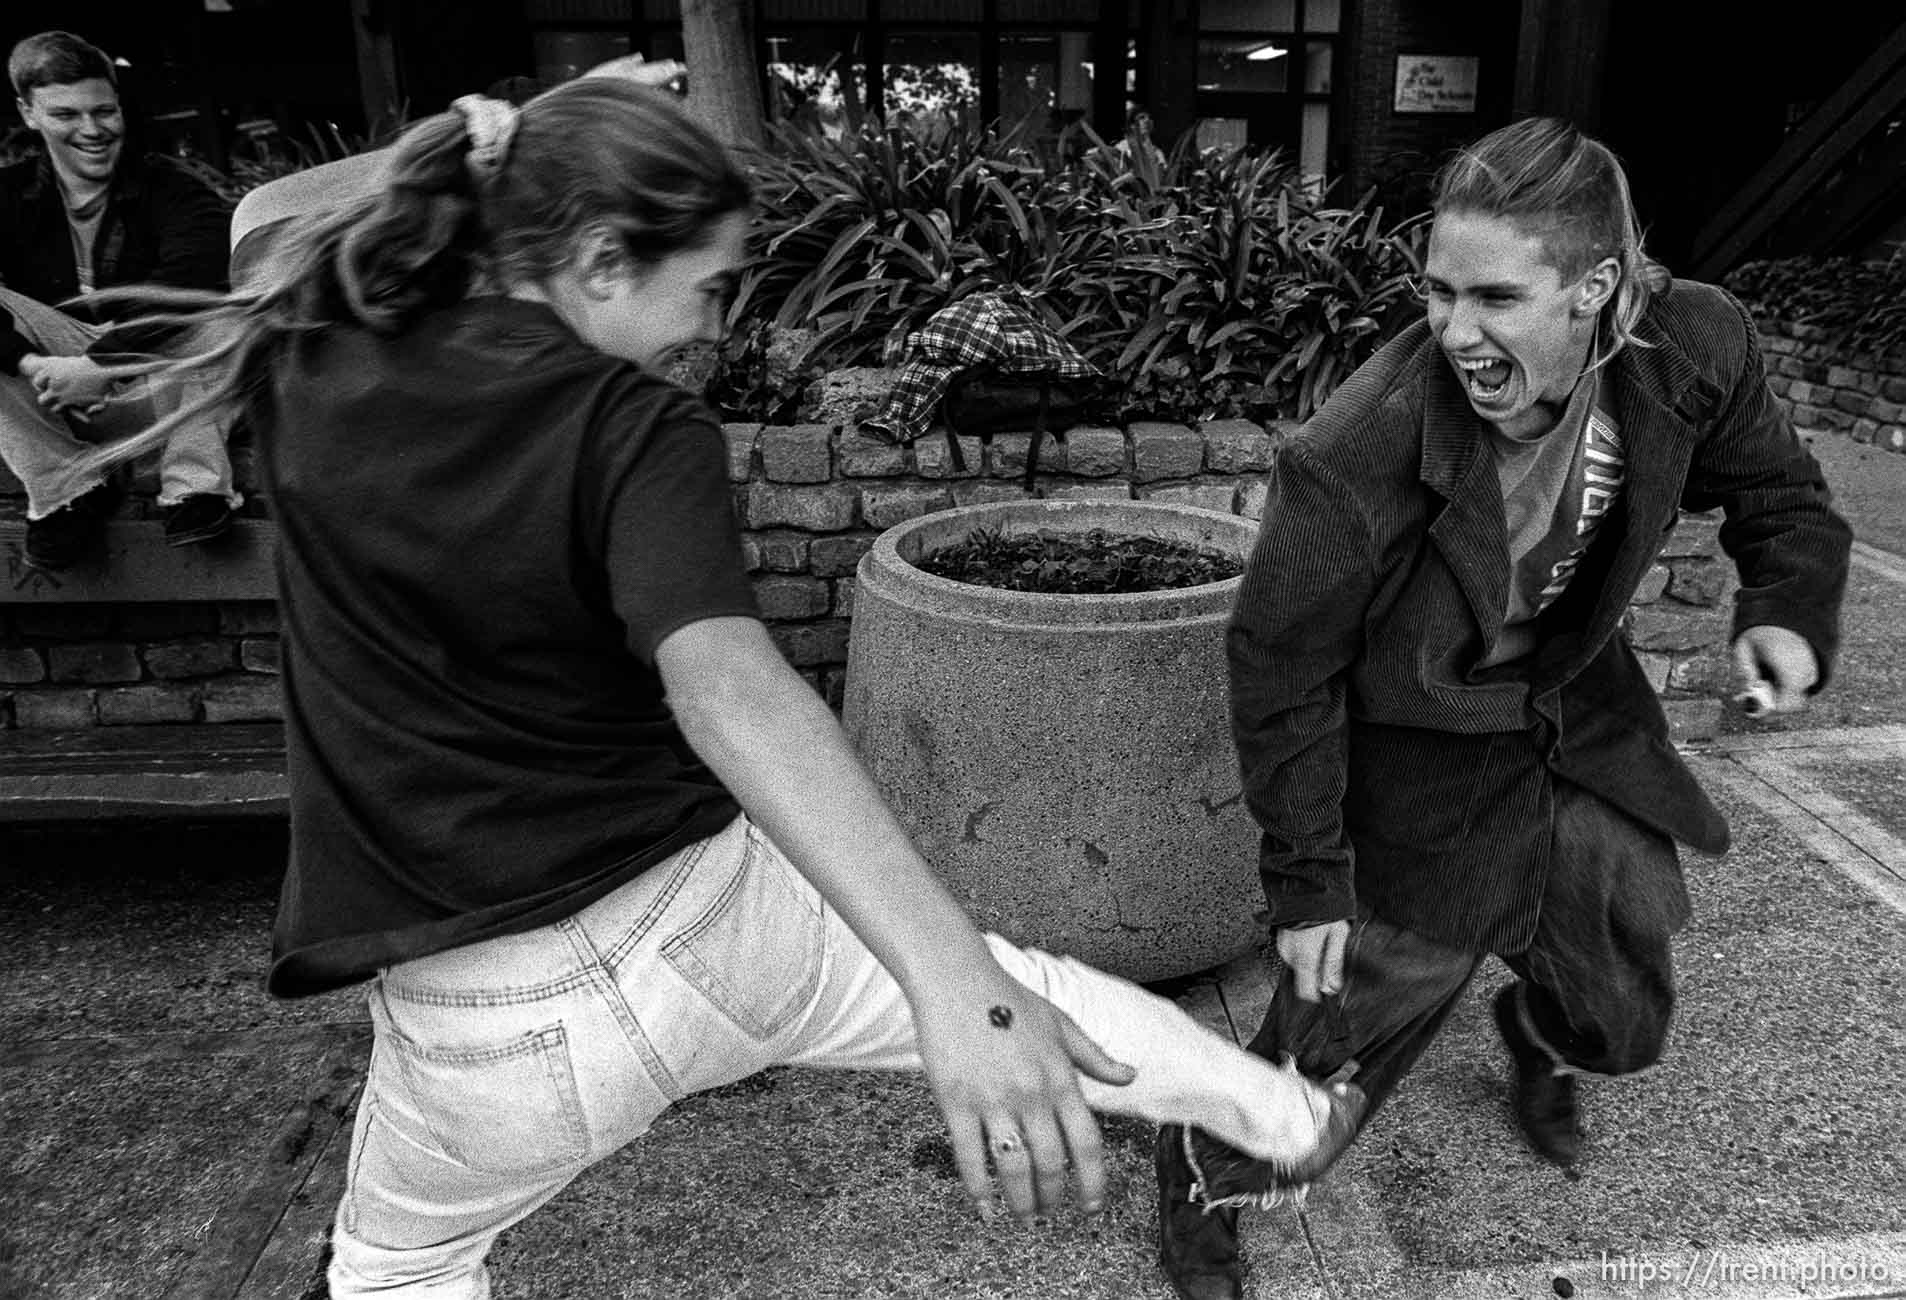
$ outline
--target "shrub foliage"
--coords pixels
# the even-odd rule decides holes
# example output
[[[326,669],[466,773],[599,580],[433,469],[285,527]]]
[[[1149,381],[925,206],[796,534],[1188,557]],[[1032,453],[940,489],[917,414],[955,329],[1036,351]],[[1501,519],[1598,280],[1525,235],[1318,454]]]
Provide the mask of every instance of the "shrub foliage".
[[[1852,351],[1877,355],[1906,356],[1906,250],[1882,261],[1860,261],[1847,258],[1794,257],[1745,263],[1725,278],[1725,283],[1760,320],[1811,325],[1826,329],[1834,342]]]
[[[942,307],[980,291],[1014,291],[1112,378],[1122,418],[1304,418],[1416,308],[1408,287],[1419,270],[1428,221],[1420,214],[1393,221],[1367,201],[1335,207],[1313,190],[1282,151],[1197,151],[1185,144],[1163,161],[1122,155],[1088,136],[1083,150],[1034,149],[1013,133],[969,126],[923,137],[905,129],[873,126],[838,141],[785,132],[755,164],[759,212],[714,396],[733,415],[760,420],[783,415],[805,381],[828,369],[897,362],[906,336]],[[793,370],[764,363],[772,339],[785,330],[812,331]]]
[[[966,125],[927,131],[871,123],[838,141],[781,127],[768,150],[751,158],[759,198],[749,253],[709,396],[732,418],[787,419],[809,381],[834,369],[898,362],[907,335],[940,309],[976,291],[1013,291],[1109,375],[1120,419],[1307,418],[1338,384],[1416,309],[1409,285],[1421,268],[1427,213],[1391,219],[1371,196],[1341,207],[1307,183],[1283,151],[1197,151],[1187,139],[1162,163],[1140,149],[1129,159],[1083,127],[1053,143],[1030,144],[1024,131]],[[230,200],[274,177],[385,144],[405,123],[401,114],[362,138],[312,128],[309,139],[256,140],[221,173],[199,163],[205,178]]]

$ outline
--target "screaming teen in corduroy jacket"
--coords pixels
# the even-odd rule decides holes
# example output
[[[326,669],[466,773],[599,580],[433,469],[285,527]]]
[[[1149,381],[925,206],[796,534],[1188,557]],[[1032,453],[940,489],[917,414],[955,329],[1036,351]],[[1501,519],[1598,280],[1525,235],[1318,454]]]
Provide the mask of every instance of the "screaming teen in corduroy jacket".
[[[1500,954],[1518,978],[1497,993],[1494,1013],[1515,1069],[1516,1115],[1538,1152],[1565,1165],[1578,1151],[1575,1075],[1632,1073],[1660,1056],[1674,1003],[1669,939],[1689,915],[1675,841],[1712,854],[1726,849],[1728,828],[1673,749],[1661,707],[1620,623],[1682,509],[1724,511],[1720,542],[1740,570],[1733,655],[1745,678],[1763,681],[1776,711],[1796,710],[1824,682],[1835,652],[1850,540],[1815,463],[1766,388],[1752,320],[1720,289],[1670,278],[1644,255],[1623,171],[1608,149],[1556,119],[1528,119],[1458,152],[1438,177],[1424,284],[1428,316],[1378,352],[1280,452],[1260,535],[1229,629],[1233,721],[1248,804],[1264,831],[1260,865],[1285,972],[1254,1052],[1292,1055],[1308,1074],[1350,1073],[1375,1110],[1423,1051],[1487,954]],[[1255,1185],[1248,1164],[1199,1133],[1168,1128],[1159,1136],[1163,1265],[1183,1296],[1237,1296],[1236,1212]]]

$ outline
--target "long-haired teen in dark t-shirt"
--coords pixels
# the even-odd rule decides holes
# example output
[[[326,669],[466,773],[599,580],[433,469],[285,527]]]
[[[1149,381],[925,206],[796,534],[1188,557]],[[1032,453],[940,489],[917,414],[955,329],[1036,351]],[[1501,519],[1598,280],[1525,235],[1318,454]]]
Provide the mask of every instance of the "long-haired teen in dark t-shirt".
[[[338,213],[302,221],[239,292],[217,301],[170,300],[224,343],[195,359],[227,376],[215,400],[248,406],[277,523],[293,849],[274,937],[273,991],[290,997],[366,980],[377,1037],[333,1237],[332,1294],[482,1295],[491,1241],[590,1165],[639,1135],[672,1100],[776,1064],[923,1069],[945,1114],[965,1188],[985,1206],[998,1191],[1019,1217],[1052,1210],[1070,1178],[1088,1209],[1104,1194],[1094,1107],[1200,1125],[1272,1162],[1281,1185],[1313,1177],[1349,1136],[1358,1101],[1245,1054],[1129,982],[977,932],[888,812],[824,703],[782,658],[758,619],[740,553],[719,426],[701,403],[655,376],[677,346],[717,338],[746,245],[750,187],[733,160],[663,92],[594,77],[556,88],[520,109],[477,98],[415,125],[394,148],[378,192]]]

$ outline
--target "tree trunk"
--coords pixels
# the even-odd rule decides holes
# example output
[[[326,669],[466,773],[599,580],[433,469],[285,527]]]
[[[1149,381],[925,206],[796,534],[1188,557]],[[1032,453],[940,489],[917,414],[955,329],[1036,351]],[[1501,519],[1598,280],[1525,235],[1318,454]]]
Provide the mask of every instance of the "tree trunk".
[[[720,138],[732,146],[760,148],[765,144],[764,109],[757,66],[753,22],[753,0],[682,0],[683,41],[691,110]]]

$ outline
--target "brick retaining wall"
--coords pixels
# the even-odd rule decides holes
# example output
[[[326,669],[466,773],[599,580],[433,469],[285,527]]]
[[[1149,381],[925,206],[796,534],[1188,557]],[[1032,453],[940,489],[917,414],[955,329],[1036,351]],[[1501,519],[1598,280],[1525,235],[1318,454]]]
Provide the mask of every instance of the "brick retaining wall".
[[[1847,355],[1820,326],[1759,321],[1761,348],[1771,387],[1795,423],[1804,428],[1831,431],[1897,453],[1906,453],[1906,356]]]
[[[950,506],[1020,498],[1030,437],[1019,433],[960,439],[964,468],[956,468],[945,436],[937,432],[905,448],[860,435],[851,425],[724,426],[735,504],[760,604],[776,641],[801,673],[838,708],[843,684],[856,564],[881,530],[904,520]],[[0,718],[6,727],[59,728],[190,722],[251,722],[277,717],[277,620],[271,602],[134,604],[0,605]],[[1041,446],[1034,494],[1059,498],[1159,499],[1259,517],[1274,449],[1291,426],[1219,420],[1197,428],[1161,423],[1073,430]],[[1710,733],[1726,681],[1726,601],[1732,590],[1732,569],[1719,557],[1716,520],[1689,518],[1676,532],[1630,615],[1634,642],[1684,736]]]

